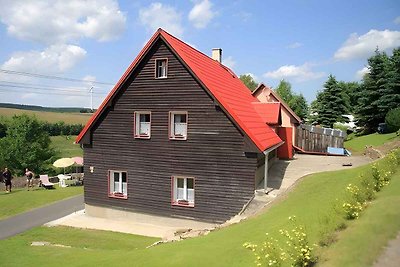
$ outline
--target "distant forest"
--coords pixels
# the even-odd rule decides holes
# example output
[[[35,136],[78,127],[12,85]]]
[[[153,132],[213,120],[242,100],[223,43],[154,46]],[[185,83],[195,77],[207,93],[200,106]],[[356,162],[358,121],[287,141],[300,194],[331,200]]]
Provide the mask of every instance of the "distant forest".
[[[14,104],[8,103],[0,103],[0,108],[11,108],[24,110],[41,111],[63,113],[89,113],[90,109],[85,108],[73,107],[46,107],[31,105]]]

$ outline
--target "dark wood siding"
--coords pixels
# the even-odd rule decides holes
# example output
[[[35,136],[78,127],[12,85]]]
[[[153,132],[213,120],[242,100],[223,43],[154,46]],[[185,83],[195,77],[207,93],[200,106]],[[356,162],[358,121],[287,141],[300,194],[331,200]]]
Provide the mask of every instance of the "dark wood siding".
[[[92,130],[92,144],[84,147],[85,169],[85,203],[92,205],[111,207],[170,216],[187,217],[201,220],[221,222],[228,219],[240,211],[254,193],[254,181],[256,166],[256,159],[245,156],[243,135],[220,109],[216,107],[212,99],[160,39],[145,58],[127,84],[115,100],[113,107],[109,108]],[[171,179],[173,175],[195,177],[195,207],[171,206]],[[109,169],[128,171],[128,199],[115,199],[108,197],[107,173]],[[168,121],[169,111],[188,111],[188,136],[186,141],[168,139]],[[151,139],[133,139],[133,113],[140,110],[151,110]],[[155,58],[168,58],[168,79],[155,79]],[[89,173],[89,166],[94,166],[94,173]]]

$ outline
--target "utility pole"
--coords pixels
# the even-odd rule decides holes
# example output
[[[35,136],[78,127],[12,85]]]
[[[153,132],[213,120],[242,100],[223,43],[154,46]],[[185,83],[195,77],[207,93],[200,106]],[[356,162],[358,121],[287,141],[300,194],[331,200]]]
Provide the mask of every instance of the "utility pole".
[[[91,102],[90,100],[91,103],[90,108],[91,106],[91,111],[93,114],[93,88],[94,88],[92,85],[89,91],[90,93],[90,98]]]

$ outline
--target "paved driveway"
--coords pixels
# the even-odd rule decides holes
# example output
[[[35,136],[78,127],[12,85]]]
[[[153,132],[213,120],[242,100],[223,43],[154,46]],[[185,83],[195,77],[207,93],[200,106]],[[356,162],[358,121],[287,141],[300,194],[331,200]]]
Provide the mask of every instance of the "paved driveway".
[[[77,196],[62,200],[44,207],[37,208],[33,210],[26,212],[20,214],[0,221],[0,240],[12,236],[48,222],[59,218],[67,215],[84,208],[84,204],[83,195]]]

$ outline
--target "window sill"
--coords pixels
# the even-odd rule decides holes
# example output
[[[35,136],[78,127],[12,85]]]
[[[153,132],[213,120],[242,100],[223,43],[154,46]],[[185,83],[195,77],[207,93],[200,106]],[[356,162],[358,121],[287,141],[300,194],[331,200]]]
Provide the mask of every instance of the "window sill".
[[[168,139],[173,140],[187,140],[187,136],[170,136],[170,138]]]
[[[149,139],[152,137],[149,135],[135,135],[134,138],[137,139]]]
[[[176,201],[171,203],[173,205],[171,206],[176,206],[185,207],[194,208],[194,203],[180,203]]]
[[[168,76],[165,76],[161,77],[155,77],[155,79],[164,79],[168,78]]]
[[[126,199],[128,198],[127,195],[126,195],[119,193],[109,193],[108,197],[113,198],[122,199]]]

